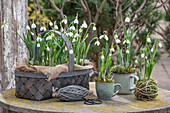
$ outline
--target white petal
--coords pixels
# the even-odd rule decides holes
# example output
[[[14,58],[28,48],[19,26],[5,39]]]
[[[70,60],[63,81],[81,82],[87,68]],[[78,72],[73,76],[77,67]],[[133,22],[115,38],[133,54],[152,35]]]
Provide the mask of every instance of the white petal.
[[[100,44],[100,42],[98,40],[93,44],[99,46]]]
[[[130,22],[130,18],[128,17],[126,17],[125,22]]]
[[[30,30],[30,28],[27,24],[26,29],[29,30]]]
[[[40,47],[40,44],[38,42],[37,47]]]
[[[34,33],[32,31],[31,34],[32,35],[34,36]]]
[[[48,24],[51,26],[53,26],[53,23],[51,22]]]
[[[36,28],[36,25],[33,23],[31,26],[31,28]]]
[[[72,40],[73,44],[76,40],[74,39]]]
[[[79,30],[80,34],[82,31],[81,27]]]
[[[104,35],[104,37],[106,40],[107,42],[108,40],[108,36],[106,35]]]
[[[102,54],[101,59],[104,60],[104,55],[103,56]]]
[[[120,43],[121,41],[118,39],[116,39],[116,43]]]
[[[151,48],[151,52],[153,52],[153,48]]]
[[[113,48],[109,50],[113,51],[111,52],[115,52],[115,49]]]
[[[144,58],[144,53],[142,53],[141,56],[141,58]]]
[[[126,53],[129,53],[129,50],[126,50]]]
[[[105,36],[103,35],[102,35],[98,38],[101,39]]]
[[[151,41],[151,39],[149,38],[147,38],[147,42],[150,43]]]
[[[135,60],[136,65],[138,62],[138,60]]]
[[[94,32],[96,29],[96,27],[94,25],[93,28]]]
[[[162,45],[159,41],[158,45],[161,49],[162,47]]]
[[[75,18],[74,23],[74,24],[78,24],[79,23],[77,18],[76,20]]]
[[[55,24],[54,29],[56,29],[57,31],[58,28],[57,24],[56,26]]]
[[[69,50],[69,54],[73,54],[73,50],[71,50],[73,49]]]
[[[128,41],[127,39],[126,43],[130,43],[129,39]]]
[[[45,48],[48,50],[46,51],[50,51],[50,48],[49,47]]]

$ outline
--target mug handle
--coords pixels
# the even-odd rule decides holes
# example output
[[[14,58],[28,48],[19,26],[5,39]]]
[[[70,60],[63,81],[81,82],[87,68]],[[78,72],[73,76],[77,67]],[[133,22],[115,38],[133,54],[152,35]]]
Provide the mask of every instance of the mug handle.
[[[115,83],[114,87],[118,86],[120,88],[115,92],[113,93],[112,97],[116,95],[118,92],[119,94],[119,92],[121,89],[121,84],[117,83]]]
[[[134,75],[131,75],[130,78],[131,80],[132,78],[136,79],[137,82],[139,79],[139,77]],[[130,91],[134,90],[134,87],[132,87],[129,89]]]

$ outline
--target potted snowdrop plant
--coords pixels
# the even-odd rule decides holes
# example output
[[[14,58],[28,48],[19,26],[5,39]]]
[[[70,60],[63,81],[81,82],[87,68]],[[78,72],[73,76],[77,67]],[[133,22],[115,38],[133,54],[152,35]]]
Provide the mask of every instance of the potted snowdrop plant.
[[[114,51],[113,44],[110,49],[109,51],[109,46],[107,40],[108,42],[108,37],[106,32],[105,31],[103,36],[102,34],[99,38],[100,39],[105,38],[106,42],[105,48],[102,48],[102,53],[99,59],[99,73],[98,77],[95,78],[96,84],[96,90],[98,98],[104,100],[109,100],[120,91],[121,87],[122,86],[118,83],[115,84],[112,75],[111,77],[111,73],[110,71],[112,63],[111,58],[112,60],[112,54],[115,50]],[[95,45],[99,46],[100,44],[101,43],[97,40],[95,43]],[[118,90],[114,92],[114,88],[116,87],[120,87],[119,88]]]
[[[139,59],[136,58],[136,60],[139,66],[139,70],[137,70],[137,74],[139,78],[139,80],[137,82],[136,86],[134,90],[134,94],[138,100],[142,100],[144,101],[151,100],[155,99],[158,95],[158,88],[157,84],[153,78],[151,78],[152,71],[155,63],[154,61],[155,55],[158,49],[158,47],[162,48],[162,45],[156,38],[153,45],[150,49],[149,43],[151,43],[151,38],[150,40],[149,35],[147,35],[145,48],[142,50],[141,51],[141,55]],[[142,75],[142,63],[144,60],[144,72]]]
[[[131,51],[132,51],[131,47],[132,39],[134,31],[134,25],[131,30],[129,28],[128,31],[124,25],[123,27],[124,36],[124,40],[125,41],[121,42],[116,34],[116,30],[113,34],[115,41],[117,49],[118,55],[117,59],[118,63],[115,66],[111,67],[111,71],[114,75],[114,76],[115,83],[120,83],[122,87],[119,93],[120,94],[132,94],[132,90],[134,89],[134,77],[137,81],[138,79],[138,77],[134,75],[135,71],[135,64],[134,66],[131,62]],[[130,28],[130,18],[128,17],[126,17],[125,22],[128,23]]]
[[[22,63],[18,63],[15,69],[16,91],[16,96],[22,98],[34,100],[42,100],[47,99],[52,97],[52,87],[56,88],[60,88],[64,87],[68,85],[79,85],[84,87],[88,89],[89,87],[89,75],[90,69],[94,67],[91,62],[89,62],[86,58],[88,52],[92,41],[98,38],[94,37],[88,45],[86,45],[85,40],[87,40],[89,27],[92,25],[94,30],[96,30],[95,24],[93,22],[88,26],[84,20],[83,23],[79,28],[78,16],[76,16],[75,20],[69,24],[68,24],[66,15],[65,19],[60,22],[60,30],[61,32],[57,31],[59,28],[56,22],[47,21],[47,24],[42,23],[42,27],[40,29],[41,32],[39,33],[36,32],[37,27],[33,20],[31,27],[26,25],[27,32],[22,35],[18,34],[12,25],[8,23],[23,41],[28,49],[29,55],[28,59],[24,59]],[[74,57],[76,58],[75,63],[74,61]],[[5,23],[3,27],[7,24]],[[63,27],[63,23],[64,25],[66,27]]]

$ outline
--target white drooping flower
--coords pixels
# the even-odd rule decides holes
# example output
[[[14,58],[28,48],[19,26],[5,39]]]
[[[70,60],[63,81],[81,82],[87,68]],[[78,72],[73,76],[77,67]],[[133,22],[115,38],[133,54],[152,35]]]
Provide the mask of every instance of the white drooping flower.
[[[47,49],[46,47],[47,51],[50,51],[50,49],[47,45]]]
[[[52,26],[53,26],[53,24],[50,20],[49,25]]]
[[[62,23],[67,24],[67,19],[63,19],[65,20],[62,20]]]
[[[71,25],[70,30],[74,30],[73,31],[76,29],[74,28],[76,27],[72,26]]]
[[[115,52],[115,49],[113,48],[109,49],[113,52]]]
[[[72,31],[71,33],[70,31],[69,36],[72,37],[73,35]]]
[[[69,50],[69,54],[73,54],[73,50],[71,50],[73,49]]]
[[[77,40],[73,39],[72,42],[73,43]]]
[[[136,65],[138,62],[138,60],[135,60]]]
[[[151,52],[153,52],[153,48],[151,48]]]
[[[126,50],[126,53],[129,54],[129,50]]]
[[[94,25],[93,28],[94,32],[96,29],[96,27]]]
[[[35,33],[31,32],[31,35],[34,36],[34,34]]]
[[[81,27],[83,28],[87,28],[87,25],[85,21],[84,21]]]
[[[127,41],[125,42],[129,44],[131,42],[129,40],[125,40]]]
[[[40,45],[41,44],[37,43],[37,47],[40,47]]]
[[[116,43],[120,43],[121,41],[118,39],[116,39]]]
[[[104,60],[104,55],[102,55],[101,58],[101,60]]]
[[[31,28],[36,28],[36,24],[34,22],[31,26]]]
[[[101,39],[105,36],[103,35],[102,35],[98,38]]]
[[[52,36],[50,35],[45,39],[48,40],[52,40]]]
[[[30,28],[27,24],[26,29],[29,30],[30,30]]]
[[[79,30],[80,34],[82,31],[81,27]]]
[[[130,22],[130,18],[128,17],[126,17],[125,22]]]
[[[65,31],[63,30],[65,29],[61,28],[61,32]]]
[[[145,59],[147,59],[147,56],[145,56]]]
[[[66,45],[64,49],[66,52],[67,48]]]
[[[40,31],[46,31],[46,27],[42,27],[41,26]]]
[[[100,42],[98,40],[93,44],[99,46],[100,44]]]
[[[79,35],[77,32],[74,36],[75,38],[80,36]]]
[[[143,57],[145,56],[143,52],[141,55],[141,58],[145,58]]]
[[[108,36],[106,35],[104,35],[105,40],[108,41]]]
[[[57,24],[56,26],[55,24],[54,29],[57,30],[58,28]]]
[[[55,36],[53,32],[51,35],[52,38]]]
[[[118,38],[118,35],[117,34],[113,37]]]
[[[124,45],[126,42],[126,40],[124,40],[123,43]]]
[[[37,37],[37,41],[41,41],[40,42],[42,41],[41,37]]]
[[[147,38],[147,42],[150,43],[151,41],[151,39],[149,38]]]
[[[75,19],[74,22],[74,24],[78,24],[79,23],[78,19]]]
[[[159,41],[158,45],[161,49],[162,47],[162,45]]]

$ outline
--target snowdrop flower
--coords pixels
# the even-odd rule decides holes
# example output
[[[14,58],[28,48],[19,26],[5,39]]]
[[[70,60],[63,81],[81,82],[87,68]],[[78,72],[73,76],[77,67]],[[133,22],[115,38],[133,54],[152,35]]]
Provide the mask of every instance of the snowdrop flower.
[[[106,40],[107,42],[108,40],[108,36],[106,35],[104,35],[104,37]]]
[[[113,48],[109,49],[113,52],[115,52],[115,49]]]
[[[34,36],[34,34],[35,33],[31,32],[31,35]]]
[[[55,24],[54,29],[57,30],[58,28],[57,24],[56,26]]]
[[[31,28],[36,28],[36,24],[34,22],[31,26]]]
[[[83,28],[87,28],[87,25],[85,21],[84,21],[81,27]]]
[[[144,58],[144,53],[142,53],[141,56],[141,58]]]
[[[75,38],[80,36],[79,35],[77,32],[74,36]]]
[[[37,41],[41,41],[40,42],[43,40],[39,37],[37,37]]]
[[[71,25],[70,30],[74,30],[73,31],[76,29],[74,28],[76,27],[72,26]]]
[[[61,28],[61,32],[65,31],[63,30],[65,29]]]
[[[93,44],[99,46],[100,44],[100,42],[98,40]]]
[[[113,36],[116,38],[118,38],[118,35]]]
[[[45,27],[41,27],[40,30],[41,31],[46,31],[46,28]]]
[[[78,24],[79,23],[78,19],[75,19],[74,22],[74,24]]]
[[[101,39],[105,36],[103,35],[102,35],[98,38]]]
[[[73,44],[76,40],[74,39],[72,40]]]
[[[129,54],[129,50],[126,50],[126,53]]]
[[[130,22],[130,18],[128,17],[126,17],[125,22]]]
[[[153,48],[151,48],[151,52],[153,52]]]
[[[109,56],[112,56],[112,54],[109,54]]]
[[[67,24],[67,19],[63,19],[65,20],[62,20],[62,23]]]
[[[52,36],[50,35],[45,39],[48,40],[52,40]]]
[[[147,42],[150,43],[151,41],[151,39],[149,38],[147,38]]]
[[[94,32],[96,29],[96,27],[94,25],[93,28]]]
[[[69,36],[72,37],[73,35],[72,31],[71,33],[70,31]]]
[[[64,49],[66,52],[67,48],[66,45]]]
[[[101,60],[104,60],[104,55],[102,55],[101,58]]]
[[[51,35],[51,37],[54,37],[55,36],[53,32]]]
[[[30,28],[27,24],[26,29],[29,30],[30,30]]]
[[[82,31],[81,27],[79,30],[80,34]]]
[[[138,62],[138,60],[135,60],[136,65]]]
[[[45,48],[48,50],[46,51],[50,51],[50,48],[49,47]]]
[[[161,49],[162,47],[162,45],[159,41],[158,45]]]
[[[40,47],[40,45],[41,44],[37,43],[37,47]]]
[[[53,24],[50,20],[49,25],[52,26],[53,26]]]
[[[147,56],[145,56],[145,59],[147,59]]]
[[[69,33],[65,33],[66,36],[69,36]]]
[[[116,39],[116,43],[120,43],[121,41],[118,39]]]
[[[69,50],[69,54],[73,54],[73,50],[71,50],[73,49]]]
[[[5,28],[8,29],[8,26],[5,22],[1,27],[1,29]]]
[[[127,41],[125,42],[129,44],[131,42],[129,40],[125,40]]]
[[[123,44],[127,43],[126,42],[126,41],[127,40],[123,41]]]

